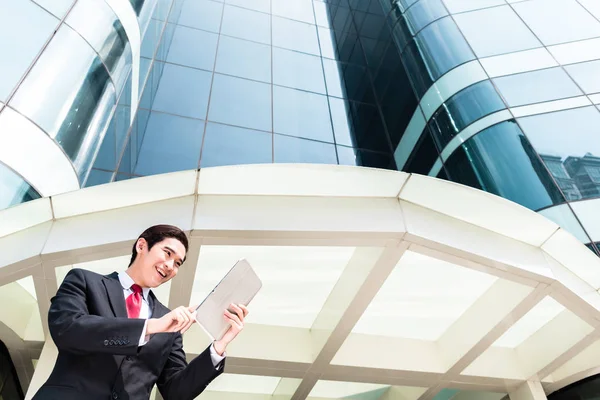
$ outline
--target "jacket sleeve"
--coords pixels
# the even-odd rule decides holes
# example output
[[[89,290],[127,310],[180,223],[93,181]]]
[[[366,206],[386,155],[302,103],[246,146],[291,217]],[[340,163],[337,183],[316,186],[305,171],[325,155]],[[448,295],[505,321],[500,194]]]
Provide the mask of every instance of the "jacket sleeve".
[[[192,400],[202,393],[207,386],[218,376],[223,372],[225,360],[215,366],[212,360],[209,347],[188,364],[186,358],[183,348],[181,334],[176,334],[169,357],[157,382],[157,386],[161,394],[165,400]]]
[[[52,300],[48,316],[49,329],[51,336],[59,350],[79,354],[90,354],[101,353],[117,355],[137,355],[139,340],[146,322],[142,319],[135,319],[97,316],[89,314],[87,303],[87,284],[83,270],[74,269],[69,272]]]

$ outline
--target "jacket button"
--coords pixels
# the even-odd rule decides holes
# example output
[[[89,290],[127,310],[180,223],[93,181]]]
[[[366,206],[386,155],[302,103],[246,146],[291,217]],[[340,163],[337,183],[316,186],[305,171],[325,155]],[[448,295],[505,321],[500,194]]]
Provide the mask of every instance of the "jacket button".
[[[109,342],[111,346],[114,346],[115,345],[115,341],[114,340],[110,340],[110,342]]]
[[[127,357],[125,358],[127,361],[131,361],[133,359],[129,356],[125,356]]]
[[[109,345],[109,341],[108,340],[104,340],[103,344],[105,345],[103,346],[108,346]]]
[[[112,398],[114,399],[118,399],[118,394],[115,392],[112,393]]]

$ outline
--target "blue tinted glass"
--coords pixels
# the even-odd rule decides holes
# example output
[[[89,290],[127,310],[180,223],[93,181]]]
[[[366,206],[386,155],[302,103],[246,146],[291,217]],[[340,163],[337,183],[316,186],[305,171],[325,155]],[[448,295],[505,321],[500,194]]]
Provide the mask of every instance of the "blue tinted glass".
[[[470,139],[454,152],[446,162],[446,167],[450,180],[489,192],[511,200],[533,210],[539,209],[564,202],[564,199],[533,148],[527,139],[514,121],[507,121],[486,129]]]
[[[342,98],[346,96],[345,95],[344,83],[342,79],[343,70],[344,66],[336,61],[327,59],[323,59],[323,69],[324,69],[328,95]]]
[[[582,93],[561,67],[529,72],[493,79],[496,85],[510,106],[516,106],[546,101],[582,95]]]
[[[179,115],[204,119],[206,116],[211,77],[211,73],[204,71],[168,64],[166,64],[164,68],[161,81],[152,107],[154,110],[163,111]]]
[[[225,5],[221,33],[226,35],[267,44],[271,44],[271,19],[270,15],[229,5]]]
[[[355,142],[354,146],[359,148],[382,152],[391,152],[389,140],[380,115],[376,107],[371,105],[352,102],[350,104],[350,110],[352,118],[352,125],[354,128],[354,136],[353,138]]]
[[[141,50],[141,56],[150,59],[154,58],[154,55],[159,42],[160,36],[164,27],[164,22],[159,21],[155,20],[151,20],[142,39]]]
[[[276,163],[309,163],[332,164],[337,164],[336,150],[334,145],[303,139],[284,136],[275,134],[274,137],[274,159]]]
[[[140,60],[139,78],[139,82],[138,87],[140,91],[140,95],[146,81],[146,79],[150,70],[151,63],[151,59],[143,58],[143,56]]]
[[[320,55],[316,26],[313,25],[278,17],[273,17],[273,45],[284,48],[314,55]]]
[[[206,135],[204,141],[201,162],[201,167],[206,167],[226,165],[248,164],[261,163],[272,163],[272,134],[270,133],[229,126],[209,122],[206,129]]]
[[[445,7],[440,0],[422,0],[406,11],[406,18],[410,25],[413,34],[418,32],[430,23],[447,15],[448,15]]]
[[[273,92],[274,131],[280,133],[329,142],[333,142],[333,135],[328,106],[327,97],[307,92],[275,86],[274,85]]]
[[[220,26],[223,10],[223,3],[207,0],[189,0],[184,2],[177,24],[200,29],[216,33],[219,33]]]
[[[335,59],[336,57],[336,48],[334,36],[333,31],[329,29],[326,29],[322,27],[318,27],[318,31],[319,43],[321,52],[321,56],[326,58]]]
[[[112,178],[113,172],[103,171],[95,169],[92,169],[89,174],[84,186],[89,187],[104,184],[110,182]]]
[[[271,83],[271,47],[267,45],[251,42],[235,38],[224,36],[220,36],[216,67],[215,71],[244,78]]]
[[[204,125],[203,121],[153,112],[152,111],[146,130],[135,170],[135,175],[150,175],[192,169],[197,168],[200,154]]]
[[[271,0],[226,0],[226,4],[236,5],[245,8],[266,13],[270,13],[271,9]]]
[[[395,166],[390,155],[389,154],[379,153],[342,146],[337,146],[337,152],[340,165],[353,165],[374,168],[391,169],[395,170]]]
[[[325,94],[326,92],[323,74],[323,68],[319,57],[283,49],[273,48],[273,83],[284,86]]]
[[[330,27],[329,18],[329,13],[327,4],[323,3],[319,1],[313,1],[316,20],[316,24],[323,27],[328,28]]]
[[[453,96],[443,105],[436,111],[429,123],[430,130],[439,148],[443,149],[454,136],[473,122],[483,117],[492,113],[506,108],[504,103],[495,90],[491,82],[486,80],[471,86],[461,91]]]
[[[416,38],[416,44],[427,66],[431,78],[436,80],[451,69],[459,65],[475,58],[467,43],[451,17],[446,17],[435,22],[428,26],[419,33]],[[427,71],[421,71],[421,73],[427,73]]]
[[[40,50],[42,46],[54,31],[59,21],[34,3],[27,1],[21,1],[1,0],[0,5],[0,39],[0,52],[3,58],[9,55],[10,61],[0,62],[0,100],[5,100]],[[8,39],[15,38],[15,40]]]
[[[114,115],[102,142],[100,149],[95,159],[93,166],[95,168],[110,170],[115,170],[117,161],[116,158],[116,119]]]
[[[600,61],[593,61],[589,62],[566,66],[564,67],[569,74],[583,90],[586,93],[590,94],[600,92]]]
[[[406,172],[428,175],[438,158],[439,154],[429,131],[426,127],[421,134],[402,170]]]
[[[217,44],[218,35],[211,33],[181,26],[177,26],[170,48],[168,55],[166,60],[171,63],[208,70],[212,70],[214,66]]]
[[[21,203],[39,198],[40,196],[26,181],[2,163],[0,163],[0,210]]]
[[[349,103],[345,100],[332,97],[329,97],[330,110],[331,114],[335,138],[336,143],[348,146],[353,146],[351,114]]]
[[[244,79],[215,74],[212,91],[209,118],[212,121],[252,128],[262,130],[271,131],[271,86],[267,84],[246,80]]]

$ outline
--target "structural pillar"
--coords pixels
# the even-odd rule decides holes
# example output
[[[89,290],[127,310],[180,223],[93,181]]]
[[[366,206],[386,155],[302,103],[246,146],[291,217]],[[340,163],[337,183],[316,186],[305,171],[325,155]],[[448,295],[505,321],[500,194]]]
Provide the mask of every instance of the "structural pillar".
[[[44,383],[46,382],[55,364],[58,354],[57,348],[52,339],[48,337],[45,342],[28,389],[24,400],[30,400]]]

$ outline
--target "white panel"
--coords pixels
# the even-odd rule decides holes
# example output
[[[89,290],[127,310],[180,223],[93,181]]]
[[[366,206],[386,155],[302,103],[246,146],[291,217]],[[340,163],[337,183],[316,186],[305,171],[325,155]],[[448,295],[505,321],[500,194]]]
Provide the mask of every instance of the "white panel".
[[[600,242],[600,197],[595,199],[587,200],[570,203],[575,213],[591,238],[592,241],[596,242]]]
[[[394,171],[383,171],[374,169],[343,166],[334,166],[324,169],[317,165],[277,164],[279,165],[266,164],[262,165],[241,165],[201,169],[199,178],[198,193],[214,195],[264,195],[287,196],[291,195],[310,196],[365,197],[396,197],[400,189],[408,177],[405,173]]]
[[[520,73],[557,66],[558,64],[546,48],[539,48],[537,49],[529,50],[511,53],[490,57],[480,59],[481,62],[488,75],[492,78],[500,76]]]
[[[449,142],[440,154],[443,161],[446,161],[459,146],[473,136],[485,129],[500,122],[513,118],[513,115],[507,110],[503,110],[489,115],[473,123],[464,129]]]
[[[421,107],[417,107],[394,153],[394,157],[399,170],[402,170],[407,160],[408,160],[426,125],[426,121],[420,108]]]
[[[561,110],[563,110],[587,106],[592,104],[590,100],[587,96],[579,96],[577,97],[541,103],[511,108],[512,113],[516,117],[521,117],[538,114]]]
[[[0,264],[0,268],[33,257],[39,256],[45,243],[53,222],[48,222],[4,237],[0,239]],[[33,260],[32,265],[36,263],[40,260]]]
[[[487,75],[478,61],[471,61],[452,70],[443,76],[432,85],[427,91],[421,100],[420,105],[422,108],[426,119],[428,120],[442,103],[461,90],[475,83],[487,79]]]
[[[556,224],[537,214],[531,212],[525,208],[498,196],[482,191],[465,191],[463,186],[452,182],[419,175],[412,175],[401,192],[399,198],[407,201],[473,224],[503,235],[534,245],[539,246],[549,238],[557,228]],[[521,221],[518,225],[513,222],[517,220]],[[487,207],[480,207],[484,202]]]
[[[548,49],[560,64],[570,64],[593,60],[600,59],[600,38],[595,38],[587,40],[574,42],[548,47]]]
[[[20,204],[0,211],[0,237],[2,237],[47,221],[52,220],[52,212],[49,198],[43,198],[35,200]]]
[[[18,113],[6,106],[0,115],[0,160],[10,167],[24,178],[43,196],[48,196],[78,189],[79,184],[77,175],[70,161],[57,144],[46,134],[42,130]]]
[[[56,218],[64,218],[84,214],[120,208],[141,204],[192,195],[194,194],[197,176],[197,170],[187,171],[156,175],[115,182],[109,184],[85,188],[77,191],[56,196],[52,198],[52,202]]]
[[[319,380],[315,385],[309,395],[309,397],[339,399],[351,397],[359,399],[362,398],[368,398],[367,392],[380,391],[389,387],[388,385],[353,382],[327,381],[323,380]]]
[[[141,32],[138,20],[135,12],[130,2],[126,0],[105,0],[112,9],[122,24],[130,43],[132,52],[131,92],[131,110],[137,109],[138,101],[140,64],[141,44]],[[136,113],[131,112],[130,122],[133,122]]]
[[[116,243],[123,241],[133,241],[147,228],[155,224],[168,223],[177,226],[183,230],[190,230],[194,204],[194,196],[187,197],[146,204],[133,207],[117,209],[58,220],[54,225],[43,252],[45,254]]]

